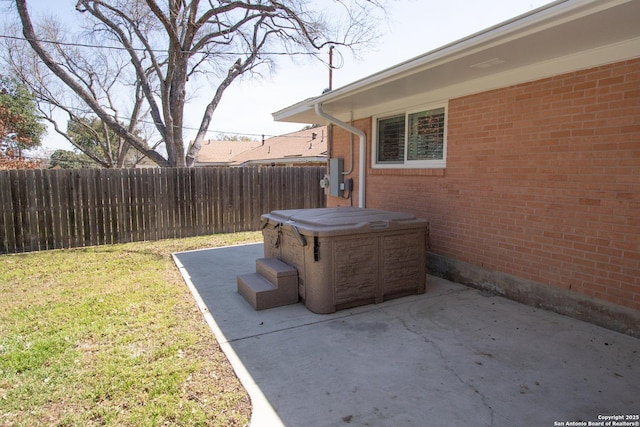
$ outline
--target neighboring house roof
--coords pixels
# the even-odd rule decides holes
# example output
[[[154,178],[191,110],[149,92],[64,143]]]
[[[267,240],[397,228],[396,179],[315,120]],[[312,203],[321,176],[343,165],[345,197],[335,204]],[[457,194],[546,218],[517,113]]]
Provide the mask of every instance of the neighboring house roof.
[[[308,129],[266,139],[263,144],[253,149],[239,154],[232,159],[232,166],[243,166],[253,164],[275,164],[309,163],[326,162],[327,146],[327,130],[326,126]]]
[[[343,121],[376,115],[382,112],[486,91],[633,58],[640,56],[640,0],[560,0],[414,58],[345,86],[285,108],[273,114],[275,120],[302,123],[316,123],[320,120],[314,111],[315,104],[320,104],[325,112]]]
[[[261,145],[261,141],[228,141],[204,140],[202,144],[201,148],[196,158],[195,166],[208,165],[226,165],[230,164],[235,156],[255,148]]]
[[[326,162],[327,146],[327,126],[322,126],[273,137],[260,141],[250,142],[228,141],[212,141],[204,142],[196,160],[196,166],[243,166],[267,164],[297,164]]]

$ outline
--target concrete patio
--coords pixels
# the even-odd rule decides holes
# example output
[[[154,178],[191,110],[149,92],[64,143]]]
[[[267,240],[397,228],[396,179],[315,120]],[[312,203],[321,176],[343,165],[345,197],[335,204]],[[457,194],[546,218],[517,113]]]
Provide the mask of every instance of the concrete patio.
[[[617,415],[630,416],[629,425],[640,425],[635,415],[640,413],[640,340],[567,317],[517,303],[431,276],[427,280],[427,292],[423,295],[402,298],[325,315],[313,314],[300,303],[263,311],[255,311],[236,291],[236,275],[254,271],[256,259],[263,256],[262,243],[179,253],[174,258],[204,315],[252,400],[252,426],[497,426],[528,425],[545,426],[568,425],[572,422],[606,422],[603,416]]]

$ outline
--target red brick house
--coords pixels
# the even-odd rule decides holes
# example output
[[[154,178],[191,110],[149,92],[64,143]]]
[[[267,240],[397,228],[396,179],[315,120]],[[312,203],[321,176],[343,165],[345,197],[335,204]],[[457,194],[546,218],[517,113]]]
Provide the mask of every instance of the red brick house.
[[[364,207],[411,212],[430,221],[429,269],[436,274],[530,304],[555,310],[640,337],[640,1],[606,0],[565,0],[556,2],[342,87],[274,113],[275,120],[315,124],[321,116],[329,126],[328,158],[342,158],[345,169],[354,164],[345,181],[353,180],[353,200],[329,196],[328,206],[358,205]]]

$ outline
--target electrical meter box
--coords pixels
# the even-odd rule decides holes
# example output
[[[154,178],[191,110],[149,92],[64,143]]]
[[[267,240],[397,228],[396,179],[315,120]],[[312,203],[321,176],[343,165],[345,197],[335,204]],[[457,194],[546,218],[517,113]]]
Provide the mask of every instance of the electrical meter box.
[[[329,190],[330,196],[338,197],[342,197],[344,191],[343,158],[329,158]]]

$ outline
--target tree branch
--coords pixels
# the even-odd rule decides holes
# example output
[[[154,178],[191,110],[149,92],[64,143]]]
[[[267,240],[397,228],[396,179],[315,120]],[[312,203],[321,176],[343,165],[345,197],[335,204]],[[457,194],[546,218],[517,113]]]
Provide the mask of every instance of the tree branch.
[[[169,166],[167,160],[158,153],[154,151],[147,150],[142,142],[138,140],[135,136],[130,134],[108,114],[104,111],[97,101],[78,84],[70,75],[66,73],[62,67],[58,65],[42,47],[38,41],[34,31],[26,5],[26,0],[16,0],[16,5],[19,13],[23,28],[23,34],[31,46],[48,68],[66,84],[70,88],[105,122],[118,134],[129,141],[135,148],[142,152],[159,165],[164,166]]]

